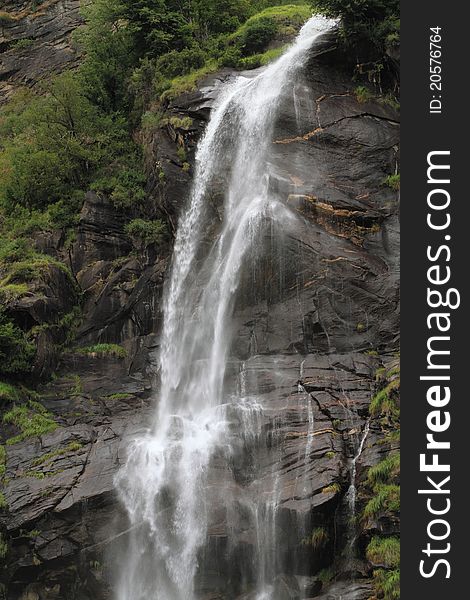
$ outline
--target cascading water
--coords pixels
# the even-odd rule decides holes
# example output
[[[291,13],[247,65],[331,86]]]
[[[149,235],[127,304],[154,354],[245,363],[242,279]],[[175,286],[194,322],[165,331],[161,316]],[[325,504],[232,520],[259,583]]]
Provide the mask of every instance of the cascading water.
[[[197,151],[195,177],[189,208],[181,219],[175,244],[171,277],[166,295],[160,359],[161,387],[154,422],[148,432],[130,445],[127,461],[116,477],[116,486],[131,523],[131,540],[123,566],[117,594],[118,600],[189,600],[194,599],[194,581],[198,565],[198,554],[205,541],[211,500],[207,495],[206,477],[209,463],[217,452],[228,459],[231,453],[228,415],[234,411],[243,412],[243,435],[255,436],[261,407],[255,398],[245,397],[245,383],[239,384],[239,393],[224,390],[224,379],[231,342],[230,321],[243,267],[248,253],[256,254],[258,241],[267,223],[282,222],[284,228],[293,218],[290,212],[269,193],[268,158],[277,106],[286,90],[294,83],[297,70],[302,66],[315,39],[333,26],[334,21],[314,16],[304,26],[288,51],[254,78],[239,77],[223,89]],[[213,248],[202,259],[206,217],[206,206],[211,186],[225,178],[224,222]],[[266,506],[254,508],[258,521],[258,544],[273,544],[272,533],[276,494],[274,490]],[[257,597],[270,598],[270,579],[275,569],[265,563],[273,560],[271,551],[260,549]]]

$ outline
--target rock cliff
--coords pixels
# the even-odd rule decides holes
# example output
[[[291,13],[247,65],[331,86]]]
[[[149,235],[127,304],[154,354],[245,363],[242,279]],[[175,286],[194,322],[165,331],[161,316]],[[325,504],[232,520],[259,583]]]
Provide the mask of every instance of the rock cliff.
[[[371,564],[364,559],[364,547],[374,531],[396,532],[398,524],[386,510],[374,518],[351,525],[349,489],[353,486],[359,515],[370,495],[366,483],[367,470],[398,447],[383,416],[370,416],[369,405],[380,384],[380,373],[392,371],[398,346],[399,290],[398,265],[398,193],[383,184],[386,178],[397,171],[399,132],[397,112],[387,103],[375,98],[359,102],[351,75],[341,69],[333,39],[311,57],[291,95],[286,98],[274,129],[270,184],[297,216],[296,227],[287,229],[282,252],[271,254],[269,238],[259,241],[266,249],[255,292],[247,280],[235,310],[236,335],[229,377],[242,381],[247,390],[261,394],[269,408],[260,424],[262,439],[242,443],[232,462],[237,485],[262,491],[274,468],[281,483],[281,508],[274,525],[282,537],[285,569],[276,580],[276,599],[302,598],[366,600],[372,596]],[[38,388],[41,403],[59,424],[55,431],[7,446],[5,498],[8,506],[1,521],[9,545],[2,576],[8,600],[110,599],[117,548],[126,541],[127,524],[114,495],[113,476],[124,460],[127,440],[147,427],[155,398],[154,382],[161,321],[161,298],[172,242],[140,252],[123,230],[130,217],[91,191],[86,197],[73,243],[47,235],[36,240],[42,251],[71,267],[74,281],[64,280],[59,268],[50,270],[36,289],[8,309],[38,325],[50,322],[50,313],[69,314],[81,302],[75,345],[61,354],[52,353],[46,336],[37,373],[53,369],[56,377]],[[173,231],[191,185],[194,151],[222,82],[234,75],[227,70],[204,79],[196,91],[179,97],[167,108],[176,119],[145,133],[148,191],[156,214],[166,220]],[[1,97],[19,82],[32,84],[45,74],[33,66],[47,52],[48,69],[61,69],[75,59],[68,33],[78,24],[78,1],[45,2],[32,13],[28,3],[10,3],[16,18],[2,27]],[[240,504],[231,515],[214,509],[207,543],[199,558],[205,575],[196,582],[199,599],[250,599],[250,560],[254,542],[251,522]],[[82,348],[99,343],[120,344],[126,351],[120,355],[80,352]],[[41,41],[23,62],[12,42],[41,35]],[[206,235],[209,244],[221,221],[221,205],[214,188],[211,225]],[[209,481],[216,497],[226,483],[215,456]],[[229,529],[234,546],[229,578],[227,545]],[[353,537],[359,550],[353,557],[345,551]],[[323,530],[323,542],[315,543],[312,532]],[[242,582],[235,574],[243,569],[249,580]],[[4,426],[4,439],[12,435],[11,426]],[[233,431],[241,427],[234,416]]]

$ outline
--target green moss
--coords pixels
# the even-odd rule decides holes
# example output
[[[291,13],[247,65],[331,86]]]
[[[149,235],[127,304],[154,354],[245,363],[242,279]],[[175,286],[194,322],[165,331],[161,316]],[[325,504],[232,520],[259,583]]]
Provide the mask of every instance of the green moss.
[[[101,357],[110,356],[118,358],[125,358],[127,355],[127,351],[121,346],[117,344],[109,343],[102,343],[80,348],[78,348],[74,351],[79,354],[92,355],[96,355],[97,357]]]
[[[384,184],[391,189],[395,191],[399,191],[400,187],[400,175],[398,172],[397,174],[393,174],[388,176],[384,181]]]
[[[4,510],[8,508],[8,505],[4,495],[2,491],[0,491],[0,510]]]
[[[333,459],[335,457],[336,453],[333,451],[328,451],[327,453],[326,451],[325,457],[328,459]]]
[[[16,406],[4,414],[3,418],[3,422],[7,424],[12,424],[20,430],[19,434],[7,440],[7,445],[12,445],[30,437],[44,435],[53,431],[57,428],[57,424],[50,413],[39,403],[30,400],[27,404]]]
[[[374,495],[365,506],[363,514],[366,519],[375,518],[384,513],[392,512],[397,514],[400,510],[400,488],[398,485],[390,484],[379,484],[374,487]]]
[[[382,537],[374,536],[367,547],[366,552],[367,559],[374,564],[383,566],[389,568],[395,568],[399,566],[400,562],[400,542],[398,538],[394,537],[380,538]]]

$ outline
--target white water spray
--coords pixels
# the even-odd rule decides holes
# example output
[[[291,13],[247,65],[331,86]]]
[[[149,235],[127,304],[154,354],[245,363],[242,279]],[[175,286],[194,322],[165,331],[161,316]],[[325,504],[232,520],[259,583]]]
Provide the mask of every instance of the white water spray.
[[[277,108],[284,93],[294,85],[297,71],[301,68],[315,39],[333,26],[334,21],[314,16],[304,26],[289,50],[252,80],[241,76],[223,89],[197,151],[195,177],[189,207],[180,222],[174,249],[171,279],[166,293],[160,362],[161,387],[154,421],[148,433],[131,443],[126,464],[116,476],[116,487],[130,521],[132,534],[117,592],[118,600],[192,600],[194,596],[194,581],[198,566],[198,554],[206,539],[211,498],[207,496],[206,478],[209,464],[215,452],[229,456],[227,405],[242,407],[244,414],[259,419],[259,409],[254,398],[252,410],[246,404],[251,401],[244,388],[242,403],[224,388],[224,378],[231,341],[230,324],[234,301],[248,252],[255,253],[265,224],[279,221],[286,227],[293,217],[284,206],[269,194],[269,151]],[[206,257],[202,259],[207,200],[212,186],[225,179],[224,221],[217,240]],[[263,563],[259,581],[273,570]],[[258,538],[267,541],[274,533],[267,531]],[[275,515],[276,506],[268,506],[264,510]],[[260,519],[272,528],[273,518]],[[244,423],[245,434],[251,427]]]

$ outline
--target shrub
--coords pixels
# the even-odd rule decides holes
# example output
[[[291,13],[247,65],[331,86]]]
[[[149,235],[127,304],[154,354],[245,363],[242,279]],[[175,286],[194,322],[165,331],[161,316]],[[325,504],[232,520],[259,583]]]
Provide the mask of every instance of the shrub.
[[[159,243],[166,232],[165,224],[160,220],[152,220],[150,221],[142,219],[134,219],[125,226],[125,232],[131,237],[142,242],[143,247],[153,243]]]
[[[9,403],[17,401],[19,398],[19,394],[17,388],[10,384],[6,383],[0,381],[0,405]],[[0,456],[1,459],[1,453]]]
[[[179,51],[173,50],[165,54],[156,61],[156,70],[159,76],[163,75],[165,77],[171,79],[177,76],[186,74],[195,69],[199,69],[205,65],[206,55],[200,48],[193,46]]]
[[[400,510],[400,488],[398,485],[390,484],[379,484],[374,487],[374,496],[366,505],[364,509],[364,518],[376,518],[381,514],[389,512],[398,513]]]
[[[381,538],[375,535],[367,547],[366,552],[367,559],[373,564],[383,566],[387,568],[395,568],[399,566],[400,562],[400,542],[398,538],[395,537]]]
[[[367,477],[367,483],[372,487],[378,484],[387,483],[394,480],[400,473],[400,452],[396,452],[392,453],[376,465],[369,469]]]
[[[0,533],[0,559],[4,559],[7,555],[8,551],[8,545],[4,538],[2,533]],[[6,503],[4,498],[3,493],[0,492],[0,508],[6,508]]]
[[[240,36],[239,41],[243,55],[248,56],[259,52],[265,49],[268,44],[273,40],[277,32],[277,27],[275,21],[267,17],[262,17],[247,23]]]
[[[365,103],[369,101],[373,98],[373,94],[367,87],[363,86],[358,86],[355,90],[355,94],[356,98],[359,103]]]
[[[399,412],[398,397],[396,393],[400,386],[400,379],[398,378],[393,380],[383,389],[378,392],[372,399],[369,409],[371,416],[375,416],[384,415],[394,420],[399,418]]]
[[[31,370],[36,350],[35,345],[28,340],[25,334],[20,328],[10,321],[0,312],[0,373],[11,375],[28,374]]]
[[[34,40],[33,40],[29,38],[24,38],[18,40],[14,42],[13,47],[16,50],[20,50],[29,48],[34,44]]]
[[[388,571],[381,569],[373,571],[374,582],[378,595],[385,600],[400,600],[400,570],[396,569]]]
[[[372,49],[379,58],[385,55],[387,45],[396,43],[399,29],[399,15],[400,11],[399,0],[314,0],[314,7],[326,15],[335,18],[341,17],[344,36],[344,43],[358,47],[364,40],[370,49]]]

